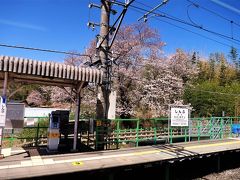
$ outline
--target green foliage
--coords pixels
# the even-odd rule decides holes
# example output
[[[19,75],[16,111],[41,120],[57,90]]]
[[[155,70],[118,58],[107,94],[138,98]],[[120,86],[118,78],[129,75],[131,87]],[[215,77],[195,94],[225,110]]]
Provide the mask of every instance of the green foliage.
[[[222,56],[221,54],[220,59],[220,68],[219,83],[220,86],[225,86],[227,82],[227,78],[226,71],[227,67],[226,66],[226,62],[223,54]]]
[[[36,140],[38,135],[38,139],[40,137],[47,137],[47,128],[49,124],[49,122],[48,118],[43,118],[39,119],[37,123],[36,122],[34,127],[27,127],[23,128],[23,130],[18,134],[18,138],[22,139],[22,142],[25,138],[26,140],[26,142],[31,142]]]
[[[215,79],[216,71],[216,60],[214,56],[215,55],[211,53],[210,56],[209,62],[210,70],[209,68],[210,74],[209,72],[210,76],[209,74],[209,80],[211,80],[211,81]]]
[[[239,70],[239,64],[240,66],[239,62],[240,64],[239,60],[240,61],[238,58],[238,53],[236,48],[235,47],[231,47],[230,54],[229,52],[229,57],[231,61],[235,66],[236,70]]]
[[[21,84],[16,83],[12,83],[8,88],[10,97],[8,98],[11,100],[13,99],[15,101],[22,101],[26,100],[27,96],[31,93],[30,92],[39,87],[39,85],[27,85],[21,86]]]
[[[239,101],[240,89],[240,84],[238,83],[232,83],[231,85],[223,86],[219,86],[219,84],[215,82],[204,82],[194,87],[190,86],[186,88],[184,94],[184,98],[185,102],[189,103],[193,106],[194,110],[194,113],[193,111],[194,116],[222,116],[222,112],[224,111],[226,115],[234,116],[235,114],[235,104]]]
[[[80,111],[80,119],[94,118],[96,115],[96,111],[95,113],[96,107],[91,107],[91,105],[85,104],[81,104]],[[75,118],[75,113],[72,111],[71,110],[69,117],[70,120],[74,120]]]

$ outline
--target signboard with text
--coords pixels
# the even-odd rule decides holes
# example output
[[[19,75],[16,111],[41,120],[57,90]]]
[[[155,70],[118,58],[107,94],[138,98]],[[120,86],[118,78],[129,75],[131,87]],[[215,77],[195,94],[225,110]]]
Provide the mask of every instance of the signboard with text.
[[[171,126],[188,126],[188,122],[189,110],[186,108],[171,108]]]
[[[6,114],[7,110],[6,105],[6,100],[5,102],[4,98],[0,97],[0,127],[5,127],[6,119]]]

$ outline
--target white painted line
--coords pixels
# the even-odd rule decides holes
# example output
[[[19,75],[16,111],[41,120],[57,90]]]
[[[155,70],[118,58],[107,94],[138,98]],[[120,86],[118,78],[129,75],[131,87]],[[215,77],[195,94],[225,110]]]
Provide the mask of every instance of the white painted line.
[[[12,150],[11,153],[19,153],[26,152],[26,150]]]
[[[63,163],[67,163],[77,161],[86,161],[95,160],[99,160],[103,159],[112,158],[123,157],[134,156],[134,153],[130,153],[126,154],[122,154],[114,155],[98,156],[87,158],[83,158],[73,159],[63,160],[55,161],[54,160],[55,164]]]
[[[1,153],[5,156],[4,157],[10,156],[11,154],[11,148],[6,148],[2,149]]]
[[[56,163],[52,160],[54,159],[43,159],[43,163],[46,165],[50,164],[54,164]]]
[[[42,159],[41,156],[31,156],[32,161],[33,160],[38,159]]]
[[[8,168],[15,168],[22,167],[21,164],[18,164],[14,165],[9,165]]]
[[[0,169],[7,169],[8,167],[8,165],[4,165],[6,166],[0,166]]]
[[[33,166],[38,165],[43,165],[44,164],[42,159],[41,156],[32,156],[31,158]]]
[[[95,160],[110,159],[115,160],[112,158],[118,158],[134,156],[142,156],[151,154],[155,154],[161,152],[166,152],[171,153],[171,150],[167,150],[156,149],[148,151],[143,151],[131,153],[122,154],[110,155],[102,155],[104,156],[99,155],[92,157],[82,158],[72,159],[60,160],[46,159],[42,159],[41,156],[35,156],[31,157],[31,160],[25,161],[21,161],[21,163],[19,166],[18,164],[14,165],[4,166],[0,166],[0,169],[3,169],[21,167],[34,166],[52,164],[69,163],[78,162]],[[228,142],[209,144],[205,144],[201,145],[191,146],[184,147],[185,150],[191,149],[202,148],[217,146],[221,146],[220,147],[232,144],[239,144],[239,141],[234,141],[236,142]],[[173,151],[176,148],[172,148]],[[169,156],[173,156],[175,155],[171,155]],[[173,154],[175,153],[173,152],[172,152]]]
[[[32,165],[35,166],[40,165],[44,165],[43,161],[39,162],[33,162]]]
[[[21,167],[33,166],[32,165],[32,161],[21,161]]]

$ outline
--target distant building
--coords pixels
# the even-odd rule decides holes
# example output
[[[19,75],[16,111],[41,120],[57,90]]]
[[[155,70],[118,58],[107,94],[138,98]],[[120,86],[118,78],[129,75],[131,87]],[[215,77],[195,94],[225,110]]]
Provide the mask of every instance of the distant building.
[[[52,108],[37,108],[25,107],[25,113],[24,117],[48,117],[51,112],[57,110],[65,110],[67,109]]]
[[[47,117],[45,118],[49,117],[49,115],[52,111],[61,110],[65,110],[67,109],[53,108],[37,108],[25,107],[24,124],[27,126],[34,126],[35,123],[38,122],[39,118],[40,118]]]

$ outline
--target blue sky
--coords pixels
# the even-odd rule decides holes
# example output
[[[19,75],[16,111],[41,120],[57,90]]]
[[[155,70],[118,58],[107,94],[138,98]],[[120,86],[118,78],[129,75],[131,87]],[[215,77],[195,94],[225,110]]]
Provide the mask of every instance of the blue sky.
[[[88,20],[95,22],[100,22],[100,12],[97,8],[89,10],[88,6],[89,2],[98,4],[100,0],[1,0],[0,23],[0,43],[5,44],[25,46],[47,49],[52,49],[64,51],[70,51],[75,50],[81,53],[88,47],[90,41],[94,39],[96,34],[100,31],[98,27],[93,31],[87,27]],[[233,45],[240,50],[240,26],[233,25],[233,37],[239,40],[238,45],[231,42],[195,28],[175,22],[165,18],[155,17],[150,17],[147,22],[153,28],[157,29],[166,45],[163,49],[166,55],[174,53],[176,48],[181,48],[190,52],[197,51],[202,55],[207,57],[210,52],[221,52],[228,53],[230,48],[179,28],[175,27],[177,25],[228,45]],[[215,15],[194,6],[188,6],[191,4],[186,0],[170,0],[167,4],[159,8],[159,11],[163,12],[191,23],[191,21],[200,26],[231,37],[231,23],[222,19]],[[221,15],[222,16],[240,24],[240,4],[239,0],[190,0]],[[47,61],[49,60],[62,62],[66,55],[31,51],[0,47],[0,54],[3,55],[17,56]],[[128,24],[137,23],[137,19],[144,14],[130,8],[122,24]],[[161,0],[150,1],[142,0],[136,0],[133,5],[146,9],[150,9],[163,1]],[[121,9],[116,6],[113,7],[120,13]],[[113,20],[117,18],[116,14],[114,18],[112,15]],[[125,0],[118,0],[123,2]],[[145,7],[142,3],[146,4]],[[167,24],[172,23],[173,25]],[[167,21],[168,23],[162,21]]]

